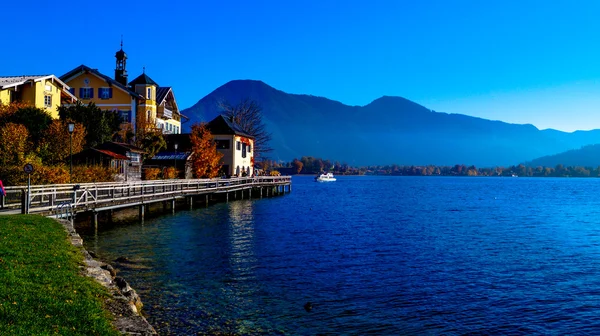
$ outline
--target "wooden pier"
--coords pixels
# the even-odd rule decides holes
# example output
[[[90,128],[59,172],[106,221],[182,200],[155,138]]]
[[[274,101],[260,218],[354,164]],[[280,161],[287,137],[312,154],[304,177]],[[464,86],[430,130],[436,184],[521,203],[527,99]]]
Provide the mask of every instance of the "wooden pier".
[[[217,197],[226,201],[237,199],[269,197],[291,192],[291,176],[263,176],[244,178],[184,179],[145,181],[117,183],[117,182],[79,184],[42,185],[26,186],[5,187],[6,196],[0,196],[0,214],[20,214],[33,213],[53,217],[72,218],[76,213],[91,212],[97,224],[97,213],[104,211],[134,207],[139,207],[139,218],[144,219],[145,207],[150,204],[160,202],[171,203],[174,212],[177,201],[185,199],[187,205],[192,209],[195,202],[199,201],[207,204]]]

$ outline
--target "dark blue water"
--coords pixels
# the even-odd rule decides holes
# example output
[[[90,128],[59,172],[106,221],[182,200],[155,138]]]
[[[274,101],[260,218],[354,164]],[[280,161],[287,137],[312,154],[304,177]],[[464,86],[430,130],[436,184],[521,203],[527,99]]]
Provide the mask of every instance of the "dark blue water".
[[[182,211],[140,223],[119,226],[85,237],[87,247],[109,261],[123,255],[135,263],[114,265],[140,294],[149,320],[161,334],[278,334],[311,335],[321,334],[382,335],[411,334],[596,334],[600,332],[600,179],[400,177],[341,177],[335,183],[314,183],[311,177],[293,177],[293,192],[281,197],[218,204],[192,211]],[[313,309],[308,312],[302,307],[309,301]]]

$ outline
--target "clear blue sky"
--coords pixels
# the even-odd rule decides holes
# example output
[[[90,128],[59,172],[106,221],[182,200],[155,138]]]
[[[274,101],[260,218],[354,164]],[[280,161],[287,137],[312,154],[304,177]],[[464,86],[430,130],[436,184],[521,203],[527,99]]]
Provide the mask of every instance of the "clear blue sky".
[[[257,79],[285,92],[318,95],[353,105],[364,105],[383,95],[402,96],[437,111],[465,114],[516,123],[531,123],[541,129],[552,128],[568,131],[600,128],[600,1],[386,1],[380,0],[224,1],[106,1],[46,1],[42,2],[10,1],[2,4],[3,45],[0,55],[0,75],[40,74],[49,73],[60,75],[83,63],[112,76],[121,33],[124,37],[124,50],[129,54],[128,71],[131,80],[140,74],[145,65],[147,74],[161,85],[173,87],[181,108],[189,107],[219,86],[233,79]]]

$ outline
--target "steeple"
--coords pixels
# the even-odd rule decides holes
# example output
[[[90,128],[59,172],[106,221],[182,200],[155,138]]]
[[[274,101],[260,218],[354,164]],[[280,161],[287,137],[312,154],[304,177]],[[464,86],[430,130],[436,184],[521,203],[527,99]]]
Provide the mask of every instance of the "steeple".
[[[125,52],[123,50],[123,39],[121,35],[121,49],[115,53],[116,60],[115,77],[116,81],[126,86],[127,84],[127,77],[128,77],[126,69],[126,64],[127,56]]]

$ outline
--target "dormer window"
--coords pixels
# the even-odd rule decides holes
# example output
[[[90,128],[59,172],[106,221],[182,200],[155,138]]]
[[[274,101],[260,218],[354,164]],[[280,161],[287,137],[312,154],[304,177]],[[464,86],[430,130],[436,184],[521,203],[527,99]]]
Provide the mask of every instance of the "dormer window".
[[[147,99],[151,99],[152,90],[151,88],[147,88]]]

